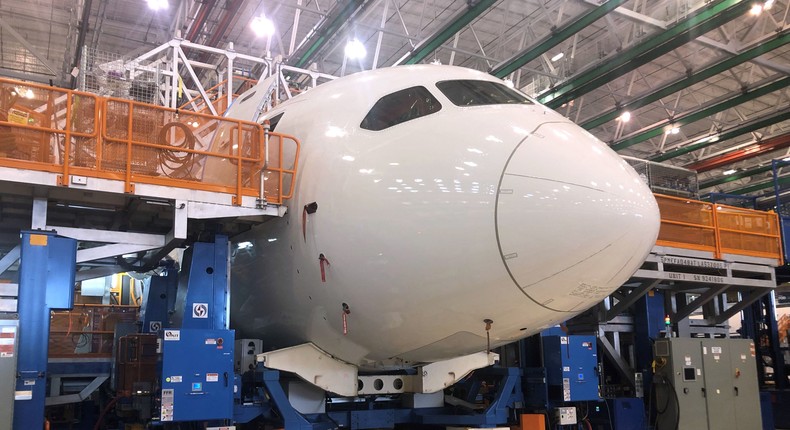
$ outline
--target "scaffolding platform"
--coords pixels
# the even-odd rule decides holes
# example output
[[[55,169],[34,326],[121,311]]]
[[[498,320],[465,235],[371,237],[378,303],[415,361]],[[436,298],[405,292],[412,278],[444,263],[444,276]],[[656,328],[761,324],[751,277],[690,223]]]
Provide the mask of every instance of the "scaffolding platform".
[[[0,78],[0,218],[0,252],[6,256],[0,263],[0,273],[10,267],[4,262],[14,260],[13,248],[18,242],[18,231],[25,229],[49,230],[80,241],[78,279],[134,269],[120,257],[159,250],[151,259],[163,256],[209,224],[227,234],[234,234],[272,217],[282,217],[287,210],[283,203],[292,196],[300,145],[295,137],[271,132],[260,124],[127,100]]]

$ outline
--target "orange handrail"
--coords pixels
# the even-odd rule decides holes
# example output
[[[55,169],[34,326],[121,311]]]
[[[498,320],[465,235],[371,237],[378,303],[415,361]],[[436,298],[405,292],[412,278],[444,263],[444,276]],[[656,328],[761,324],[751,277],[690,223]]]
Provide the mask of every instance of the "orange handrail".
[[[59,185],[69,186],[69,174],[124,181],[125,192],[134,193],[134,183],[141,183],[233,194],[233,204],[240,205],[245,195],[263,199],[269,203],[279,204],[293,195],[293,179],[287,190],[283,190],[284,177],[295,177],[300,143],[295,137],[269,132],[257,123],[150,105],[130,100],[101,97],[91,94],[0,78],[0,166],[59,173]],[[203,170],[208,160],[228,166],[233,164],[233,179],[219,175],[206,177]],[[276,190],[254,185],[264,180],[264,176],[277,175],[279,185]],[[279,157],[277,166],[265,166],[268,150],[278,150]],[[293,167],[283,165],[285,140],[294,147],[287,154],[293,156]],[[279,140],[277,148],[265,146],[266,135]],[[21,97],[21,93],[34,90],[39,94],[31,98]],[[61,155],[53,158],[48,155],[54,150]]]
[[[714,258],[721,259],[725,253],[746,256],[775,259],[779,265],[782,261],[782,249],[779,218],[776,213],[753,210],[659,194],[655,194],[661,213],[661,228],[656,244],[660,246],[674,247],[709,252],[713,253]],[[724,220],[731,220],[727,224]]]

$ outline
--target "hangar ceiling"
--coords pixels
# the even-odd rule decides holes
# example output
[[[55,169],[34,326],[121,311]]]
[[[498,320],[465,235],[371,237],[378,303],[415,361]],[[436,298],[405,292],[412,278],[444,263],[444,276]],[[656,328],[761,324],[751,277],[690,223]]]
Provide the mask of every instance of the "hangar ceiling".
[[[479,69],[510,80],[518,87],[582,125],[622,154],[699,169],[703,192],[733,192],[759,195],[770,190],[770,159],[790,157],[790,32],[788,28],[789,0],[249,0],[170,0],[167,10],[149,10],[145,0],[0,0],[0,75],[73,87],[72,69],[79,65],[80,46],[132,57],[167,42],[178,32],[191,42],[226,48],[231,41],[238,52],[256,56],[282,56],[287,64],[337,75],[399,64],[438,62]],[[267,15],[276,25],[272,38],[257,38],[249,25],[254,16]],[[343,52],[347,41],[356,38],[365,46],[368,55],[362,60],[348,60]]]

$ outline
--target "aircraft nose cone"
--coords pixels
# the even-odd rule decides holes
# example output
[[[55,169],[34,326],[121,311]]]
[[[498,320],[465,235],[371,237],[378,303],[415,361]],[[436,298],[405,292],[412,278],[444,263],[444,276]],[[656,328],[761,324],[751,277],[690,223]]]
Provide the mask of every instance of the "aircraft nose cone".
[[[650,190],[631,167],[603,143],[573,123],[544,123],[516,146],[503,171],[497,195],[496,228],[502,259],[513,282],[533,301],[551,310],[572,312],[582,310],[609,294],[627,280],[639,266],[655,243],[659,225],[658,208]]]

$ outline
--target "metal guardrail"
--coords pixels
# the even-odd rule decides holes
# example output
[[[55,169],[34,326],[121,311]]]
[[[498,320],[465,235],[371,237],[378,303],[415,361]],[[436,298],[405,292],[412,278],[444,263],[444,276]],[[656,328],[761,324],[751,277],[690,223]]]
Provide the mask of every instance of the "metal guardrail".
[[[0,166],[59,173],[59,186],[69,186],[70,175],[125,181],[125,192],[133,193],[135,183],[139,183],[233,194],[233,204],[240,205],[243,196],[253,196],[277,205],[292,196],[300,145],[295,137],[266,131],[261,124],[156,106],[129,100],[100,97],[92,94],[0,78]],[[224,166],[219,174],[206,174],[205,167],[208,163]]]
[[[661,227],[656,245],[711,252],[716,259],[722,259],[724,254],[730,254],[776,260],[776,265],[781,265],[783,260],[782,251],[782,243],[779,218],[776,213],[748,209],[670,196],[655,194],[661,214]]]

